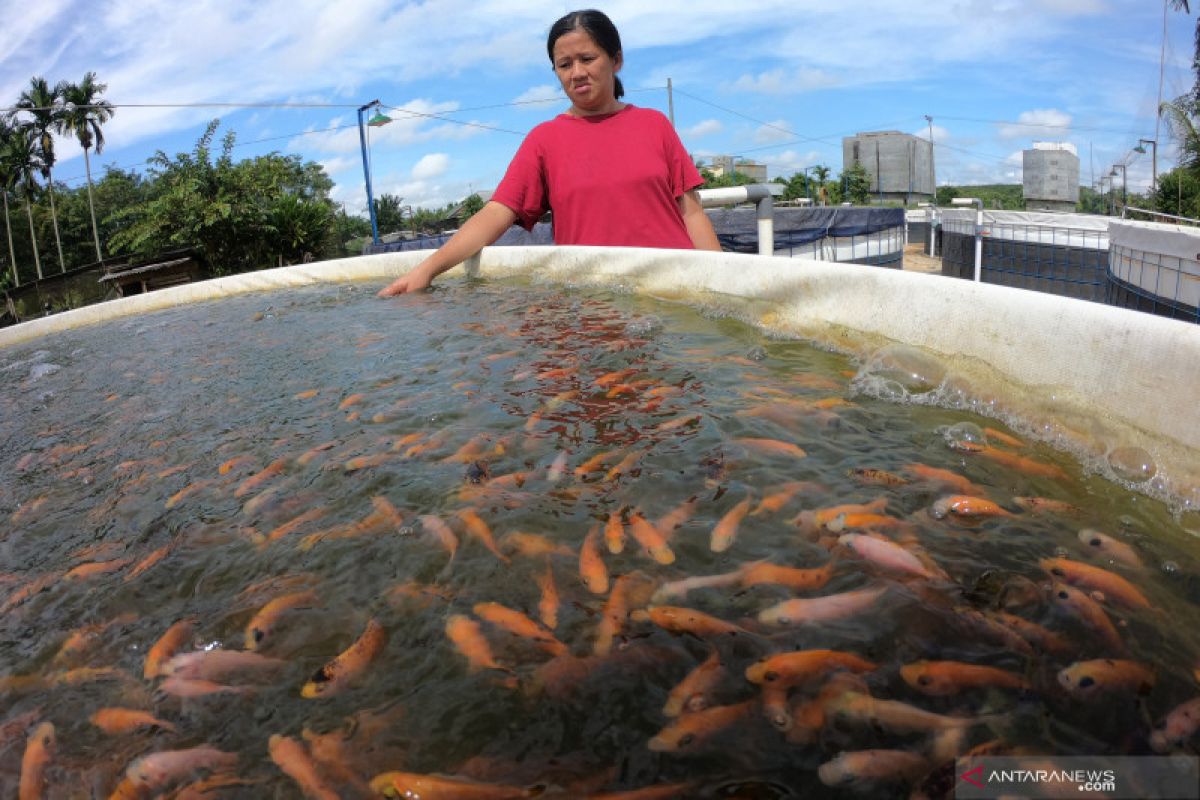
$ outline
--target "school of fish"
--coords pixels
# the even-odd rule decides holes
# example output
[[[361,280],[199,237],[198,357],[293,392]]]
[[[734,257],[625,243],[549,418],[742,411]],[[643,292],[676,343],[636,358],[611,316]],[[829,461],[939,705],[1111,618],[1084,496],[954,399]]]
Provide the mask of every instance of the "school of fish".
[[[912,410],[854,396],[848,360],[805,348],[801,367],[717,337],[689,338],[600,294],[455,288],[384,304],[326,289],[275,296],[226,350],[200,346],[209,329],[194,312],[175,311],[159,327],[159,358],[121,348],[104,368],[130,388],[92,395],[78,417],[28,412],[43,385],[13,380],[1,389],[0,507],[5,546],[0,558],[0,797],[39,798],[576,798],[805,797],[837,792],[952,797],[946,765],[971,754],[1052,755],[1051,738],[1029,737],[1030,721],[1053,718],[1078,751],[1194,754],[1200,746],[1200,641],[1169,623],[1190,600],[1163,583],[1157,563],[1193,565],[1083,501],[1081,471],[1021,436],[994,428],[968,446],[894,444],[848,448],[886,414]],[[327,371],[279,368],[270,380],[223,382],[265,354],[318,360]],[[357,315],[327,318],[349,302]]]

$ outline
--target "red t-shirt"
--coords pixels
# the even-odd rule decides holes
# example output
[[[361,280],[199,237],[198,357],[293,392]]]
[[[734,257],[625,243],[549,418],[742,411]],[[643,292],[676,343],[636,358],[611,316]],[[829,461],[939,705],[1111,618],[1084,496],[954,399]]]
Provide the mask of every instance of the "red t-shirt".
[[[694,248],[676,199],[704,182],[667,118],[658,111],[628,105],[613,114],[584,117],[563,114],[534,128],[524,140],[491,199],[513,210],[528,231],[547,210],[553,209],[553,233],[556,244],[627,246],[690,249]]]

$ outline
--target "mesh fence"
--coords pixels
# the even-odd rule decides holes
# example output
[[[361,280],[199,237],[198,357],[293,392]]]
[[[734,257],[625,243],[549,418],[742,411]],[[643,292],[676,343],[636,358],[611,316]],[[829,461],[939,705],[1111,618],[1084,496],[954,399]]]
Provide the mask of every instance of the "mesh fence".
[[[1189,273],[1177,256],[1140,250],[1114,243],[1111,248],[1110,263],[1105,300],[1110,305],[1134,309],[1200,324],[1200,277]]]

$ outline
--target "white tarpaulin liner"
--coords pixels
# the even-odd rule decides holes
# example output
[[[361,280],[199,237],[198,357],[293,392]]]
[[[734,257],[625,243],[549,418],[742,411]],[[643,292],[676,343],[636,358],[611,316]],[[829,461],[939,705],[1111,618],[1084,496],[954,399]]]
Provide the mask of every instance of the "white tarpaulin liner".
[[[1158,223],[1115,220],[1110,225],[1111,244],[1109,269],[1113,277],[1137,287],[1154,296],[1182,303],[1194,308],[1200,306],[1200,229]]]
[[[1104,250],[1108,249],[1108,218],[1094,215],[1007,211],[985,211],[983,215],[984,235],[989,238],[1087,249]],[[976,211],[972,209],[941,209],[939,213],[944,231],[973,237]]]
[[[817,241],[792,246],[785,249],[777,249],[774,255],[842,262],[865,262],[869,259],[897,259],[902,256],[905,243],[904,228],[893,228],[883,231],[850,237],[837,237],[829,236]]]

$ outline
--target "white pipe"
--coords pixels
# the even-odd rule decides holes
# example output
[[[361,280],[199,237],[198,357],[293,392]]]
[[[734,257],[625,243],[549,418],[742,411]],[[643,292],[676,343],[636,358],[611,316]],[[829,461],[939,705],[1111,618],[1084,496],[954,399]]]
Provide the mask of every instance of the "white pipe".
[[[982,199],[976,198],[957,197],[952,199],[952,204],[960,206],[976,205],[974,269],[974,282],[981,282],[982,264],[983,205]]]
[[[698,192],[702,206],[708,208],[752,201],[756,201],[756,212],[759,255],[773,255],[773,197],[782,194],[783,186],[779,184],[750,184],[750,185],[712,189],[703,189]]]

